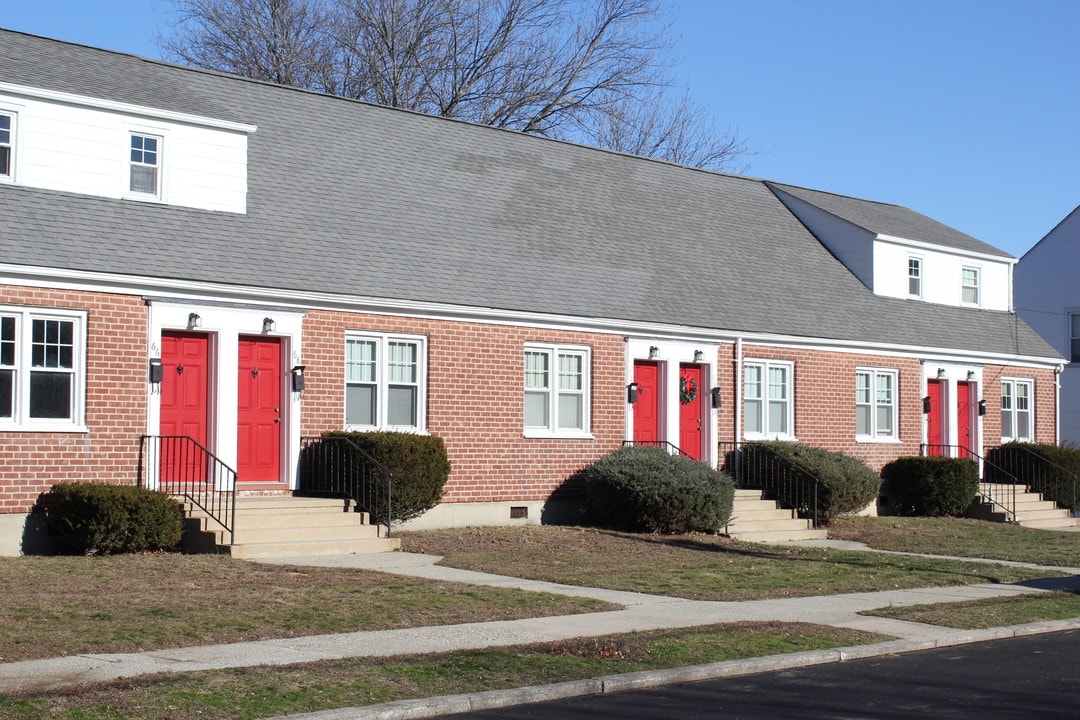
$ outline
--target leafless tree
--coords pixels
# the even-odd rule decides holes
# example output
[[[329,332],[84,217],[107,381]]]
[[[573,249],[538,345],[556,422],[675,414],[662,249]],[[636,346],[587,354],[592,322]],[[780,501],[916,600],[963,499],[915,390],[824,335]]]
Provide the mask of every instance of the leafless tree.
[[[716,132],[706,115],[685,93],[672,101],[672,70],[667,59],[671,48],[662,0],[174,0],[180,9],[178,25],[159,43],[167,56],[190,65],[233,72],[250,77],[523,132],[577,141],[700,167],[729,170],[743,162],[747,154],[744,142],[727,132]]]

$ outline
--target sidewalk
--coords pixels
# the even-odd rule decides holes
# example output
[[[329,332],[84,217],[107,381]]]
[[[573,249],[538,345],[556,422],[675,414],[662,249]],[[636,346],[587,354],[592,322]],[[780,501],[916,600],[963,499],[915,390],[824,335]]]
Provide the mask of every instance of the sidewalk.
[[[739,602],[701,601],[534,581],[436,566],[437,556],[400,553],[384,554],[277,558],[262,562],[300,565],[359,568],[424,578],[594,598],[624,606],[622,610],[569,616],[337,634],[123,654],[92,654],[0,664],[0,692],[55,689],[152,673],[173,673],[262,665],[280,665],[321,660],[441,652],[534,643],[628,632],[746,621],[803,622],[869,631],[894,636],[900,640],[863,646],[589,680],[581,682],[332,711],[295,717],[341,720],[345,718],[412,718],[546,699],[551,693],[582,694],[747,673],[1028,634],[1080,627],[1080,619],[977,631],[959,630],[857,614],[882,607],[951,602],[1044,591],[1080,589],[1080,568],[1055,568],[1069,577],[1012,584],[990,584]],[[867,549],[846,544],[845,549]]]

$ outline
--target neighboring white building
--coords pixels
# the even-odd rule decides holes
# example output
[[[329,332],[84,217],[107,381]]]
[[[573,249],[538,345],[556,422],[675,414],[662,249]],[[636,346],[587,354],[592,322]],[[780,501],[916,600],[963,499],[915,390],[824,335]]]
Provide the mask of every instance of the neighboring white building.
[[[1080,207],[1077,207],[1029,251],[1021,259],[1015,270],[1015,289],[1017,310],[1022,319],[1069,361],[1060,376],[1060,442],[1080,443],[1080,281]]]

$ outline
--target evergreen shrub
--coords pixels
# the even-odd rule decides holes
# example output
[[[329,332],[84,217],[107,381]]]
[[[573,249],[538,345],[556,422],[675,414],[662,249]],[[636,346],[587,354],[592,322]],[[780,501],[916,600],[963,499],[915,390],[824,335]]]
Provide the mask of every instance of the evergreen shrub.
[[[179,545],[183,531],[183,512],[181,504],[164,493],[136,486],[78,482],[56,484],[44,497],[48,533],[55,537],[58,550],[66,554],[108,554],[146,552],[173,549]]]
[[[978,491],[979,477],[977,464],[973,460],[964,458],[930,457],[901,457],[885,466],[882,473],[893,508],[898,515],[919,516],[961,516],[972,504]]]

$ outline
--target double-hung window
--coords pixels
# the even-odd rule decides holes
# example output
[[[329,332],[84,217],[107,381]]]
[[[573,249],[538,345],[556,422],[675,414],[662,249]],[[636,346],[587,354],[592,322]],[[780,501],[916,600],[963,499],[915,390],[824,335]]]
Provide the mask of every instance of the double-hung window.
[[[83,336],[86,314],[15,308],[0,308],[0,428],[36,430],[73,430],[82,424],[84,375]]]
[[[908,257],[908,295],[911,297],[922,298],[922,262],[921,258],[913,257]]]
[[[132,133],[130,137],[130,159],[129,192],[158,197],[160,193],[161,144],[161,137],[137,133]]]
[[[862,440],[893,440],[897,438],[897,371],[892,369],[860,368],[856,370],[856,438]]]
[[[793,437],[793,366],[790,362],[774,361],[751,361],[744,364],[744,432],[746,437]]]
[[[1080,312],[1072,312],[1068,313],[1069,319],[1070,343],[1070,361],[1074,363],[1080,362]]]
[[[963,304],[976,305],[980,304],[980,272],[978,268],[964,267],[961,271],[961,301]]]
[[[530,344],[525,347],[524,358],[524,428],[526,436],[588,436],[590,429],[590,349],[585,347]]]
[[[426,343],[424,338],[411,336],[363,334],[349,334],[345,341],[345,424],[348,429],[389,429],[421,432],[425,430],[426,404]]]
[[[13,178],[15,118],[14,114],[0,112],[0,179],[9,180]]]
[[[1003,379],[1001,383],[1001,407],[1002,441],[1031,441],[1033,437],[1032,406],[1033,388],[1033,381],[1025,379]]]

